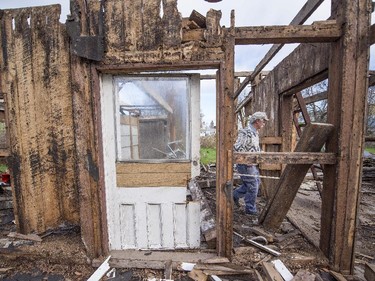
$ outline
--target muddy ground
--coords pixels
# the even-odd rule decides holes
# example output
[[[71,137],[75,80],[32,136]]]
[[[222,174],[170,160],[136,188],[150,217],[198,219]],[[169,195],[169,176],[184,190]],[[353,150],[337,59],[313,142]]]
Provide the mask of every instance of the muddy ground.
[[[242,238],[253,239],[260,234],[256,232],[258,228],[256,219],[245,214],[241,208],[234,208],[234,232],[233,243],[234,247],[232,263],[248,268],[257,270],[259,274],[265,277],[262,264],[279,258],[294,276],[301,270],[305,270],[310,273],[321,276],[323,280],[335,280],[326,272],[329,268],[327,261],[316,246],[316,237],[319,237],[320,219],[320,196],[314,181],[306,177],[305,182],[300,188],[292,207],[279,230],[266,240],[257,237],[256,241],[282,254],[278,258],[251,245]],[[7,234],[16,231],[12,209],[2,209],[0,213],[0,280],[87,280],[96,269],[91,266],[92,262],[86,255],[78,227],[64,225],[54,232],[45,233],[40,235],[43,241],[39,242],[9,238]],[[374,257],[375,253],[375,180],[369,180],[363,181],[361,192],[355,260],[355,276],[346,276],[347,280],[363,280],[364,263],[375,263]],[[163,271],[149,270],[116,269],[117,277],[110,280],[142,280],[149,278],[163,278]],[[214,213],[215,205],[216,198],[215,187],[203,188],[202,189]],[[248,275],[221,276],[222,280],[259,280],[255,273]],[[193,280],[188,277],[186,272],[173,271],[173,280]],[[205,178],[214,178],[214,167],[201,174]],[[266,203],[264,198],[258,197],[257,204],[260,212]],[[1,196],[10,196],[11,189],[7,189]],[[303,221],[302,227],[294,222]],[[370,161],[368,166],[372,166],[374,163]]]

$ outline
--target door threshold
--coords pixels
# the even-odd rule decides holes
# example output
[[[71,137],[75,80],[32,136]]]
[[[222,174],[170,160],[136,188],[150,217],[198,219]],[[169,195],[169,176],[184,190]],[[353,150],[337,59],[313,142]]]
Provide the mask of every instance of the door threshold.
[[[110,250],[111,259],[109,261],[109,266],[117,268],[137,268],[160,269],[164,269],[167,262],[172,261],[172,268],[177,269],[180,264],[184,262],[187,263],[196,263],[203,262],[209,259],[218,258],[217,253],[212,251],[204,251],[200,250],[194,251],[190,250],[185,252],[186,251],[175,251],[171,250],[169,251],[147,250]]]

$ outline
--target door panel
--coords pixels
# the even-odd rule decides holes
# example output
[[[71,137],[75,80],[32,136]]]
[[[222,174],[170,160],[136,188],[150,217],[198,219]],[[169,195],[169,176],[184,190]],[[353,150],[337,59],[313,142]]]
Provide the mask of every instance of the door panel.
[[[176,99],[161,94],[154,90],[150,96],[160,105],[153,105],[153,110],[157,107],[169,113],[158,120],[150,112],[147,118],[143,117],[141,111],[130,109],[129,105],[125,105],[127,99],[120,101],[116,97],[116,93],[113,76],[109,75],[103,75],[101,93],[102,127],[104,170],[107,205],[107,212],[110,250],[129,249],[171,249],[198,248],[200,244],[200,202],[187,201],[187,179],[196,174],[199,169],[199,121],[199,83],[199,79],[188,79],[188,86],[195,80],[194,87],[188,87],[189,95],[188,108],[184,110],[190,113],[188,117],[179,117],[177,121],[170,116],[175,108],[170,103],[176,104]],[[189,146],[179,150],[174,145],[174,140],[181,129],[174,130],[173,124],[186,119],[190,121],[185,124],[189,130],[182,142]],[[141,139],[149,131],[141,122],[150,122],[147,127],[152,128],[154,139],[149,142]],[[156,156],[158,161],[153,160],[156,150],[166,151],[166,155]],[[118,161],[126,157],[132,158],[134,162],[124,161]],[[176,162],[175,155],[185,158]],[[198,115],[193,118],[189,117],[193,113]],[[140,89],[144,90],[148,87],[143,85]],[[126,116],[127,112],[131,112],[132,116]],[[137,135],[131,135],[131,131],[135,131]],[[151,148],[158,144],[157,150]],[[129,125],[133,126],[130,130]]]

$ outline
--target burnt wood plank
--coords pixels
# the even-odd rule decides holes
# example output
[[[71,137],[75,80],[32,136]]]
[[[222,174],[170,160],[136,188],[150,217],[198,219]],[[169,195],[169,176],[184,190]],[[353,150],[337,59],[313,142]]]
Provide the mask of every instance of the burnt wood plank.
[[[225,58],[220,67],[218,83],[219,83],[217,101],[216,122],[218,130],[217,143],[217,172],[216,176],[217,184],[217,190],[216,194],[217,202],[217,211],[216,209],[217,219],[216,221],[217,225],[217,252],[219,256],[224,256],[230,258],[232,254],[233,222],[232,189],[233,172],[232,157],[231,152],[233,145],[234,111],[234,102],[233,98],[234,86],[234,29],[234,15],[232,11],[231,18],[231,29],[225,42]]]
[[[276,190],[272,198],[268,202],[261,215],[259,218],[259,222],[266,228],[272,229],[276,229],[280,226],[288,211],[309,168],[310,168],[311,164],[300,164],[297,169],[294,165],[289,164],[285,168],[277,185]],[[332,132],[334,127],[332,125],[328,124],[311,123],[306,126],[300,139],[296,147],[295,151],[311,151],[313,152],[320,151],[329,136]]]
[[[330,260],[334,270],[347,274],[351,274],[354,268],[355,236],[361,181],[362,158],[364,145],[364,128],[366,107],[367,79],[369,60],[369,32],[371,13],[371,1],[333,0],[332,5],[333,17],[337,17],[337,22],[343,25],[343,37],[332,45],[329,72],[328,113],[328,121],[335,126],[334,134],[327,143],[327,151],[337,153],[338,160],[336,165],[330,166],[324,172],[322,204],[321,232],[320,247]]]
[[[92,68],[87,60],[80,58],[76,56],[72,56],[70,62],[72,67],[71,72],[72,93],[74,122],[73,126],[75,134],[76,157],[75,168],[77,175],[75,181],[79,194],[77,197],[79,203],[81,235],[86,247],[88,255],[92,258],[104,255],[108,240],[106,228],[106,215],[104,205],[100,200],[103,185],[99,185],[99,180],[103,177],[99,177],[99,165],[98,154],[100,150],[96,145],[98,144],[97,127],[97,114],[94,109],[99,107],[96,101],[99,85],[96,73]],[[77,21],[88,22],[92,23],[97,22],[96,14],[94,14],[92,9],[90,14],[86,14],[85,5],[84,1],[80,0],[80,4],[75,6],[71,6],[71,14],[75,16]],[[91,35],[98,31],[98,30],[91,29],[86,31]],[[90,7],[96,10],[100,7],[95,5]]]

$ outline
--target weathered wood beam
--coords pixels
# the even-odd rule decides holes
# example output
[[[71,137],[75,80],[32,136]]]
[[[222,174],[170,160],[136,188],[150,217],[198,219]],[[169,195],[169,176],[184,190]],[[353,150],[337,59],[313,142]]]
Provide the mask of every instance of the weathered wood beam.
[[[300,164],[297,169],[295,165],[288,164],[285,168],[282,174],[272,198],[267,203],[267,204],[259,218],[259,222],[266,228],[272,229],[276,229],[280,226],[288,211],[309,168],[312,164]],[[300,139],[296,147],[295,151],[300,152],[315,152],[320,151],[322,147],[332,132],[334,128],[331,124],[310,123],[306,126]]]
[[[336,164],[336,157],[334,153],[306,152],[243,152],[241,153],[234,153],[234,162],[238,164],[289,164],[293,165],[310,164]]]
[[[159,71],[168,70],[170,71],[175,70],[187,70],[214,69],[218,69],[220,65],[220,61],[211,61],[207,62],[203,61],[195,61],[193,62],[173,63],[169,64],[165,64],[161,65],[149,63],[126,64],[108,65],[101,65],[97,67],[97,70],[112,74],[130,73]],[[172,74],[168,74],[169,76]]]
[[[249,76],[242,82],[240,86],[236,91],[233,98],[237,98],[239,94],[243,91],[247,84],[254,80],[255,77],[271,60],[283,46],[283,44],[274,44],[270,49],[265,56],[255,68],[253,74]],[[296,25],[303,24],[310,16],[320,5],[324,0],[308,0],[305,4],[293,19],[289,25]]]
[[[335,22],[327,21],[322,23],[321,22],[310,25],[300,25],[296,26],[292,25],[284,26],[267,26],[245,27],[239,27],[235,28],[235,39],[236,45],[258,44],[281,43],[307,43],[330,42],[336,41],[341,35],[341,28]]]
[[[234,75],[235,78],[242,77],[246,77],[252,74],[254,72],[252,71],[238,71],[240,72],[235,72]],[[206,80],[215,79],[217,78],[216,74],[204,74],[200,76],[201,81],[202,80]],[[266,75],[271,71],[263,71],[259,74],[262,75]]]
[[[246,104],[250,102],[253,97],[253,93],[251,92],[250,92],[245,99],[241,101],[241,102],[236,108],[235,113],[238,113]]]
[[[374,44],[375,42],[375,24],[373,24],[372,26],[371,24],[370,31],[370,36],[369,34],[370,38],[370,45]]]
[[[217,190],[216,194],[217,202],[217,223],[216,227],[217,235],[217,255],[230,258],[232,254],[233,238],[233,206],[232,202],[233,182],[233,165],[232,161],[233,133],[235,117],[234,112],[234,101],[233,97],[234,87],[234,50],[235,46],[234,33],[234,13],[232,10],[231,19],[231,28],[229,33],[224,42],[225,48],[225,57],[220,67],[218,83],[219,87],[217,102],[217,110],[216,110],[218,134],[217,141],[217,172],[216,176],[217,184]]]
[[[329,69],[328,116],[328,122],[335,126],[334,134],[327,142],[326,151],[337,154],[337,163],[324,168],[322,206],[320,248],[329,259],[333,269],[344,274],[352,274],[354,267],[355,237],[361,182],[361,172],[364,143],[364,129],[366,106],[366,98],[368,89],[367,78],[369,59],[369,31],[371,15],[371,0],[332,0],[333,17],[337,17],[337,22],[343,26],[343,35],[338,41],[331,44],[331,55]]]
[[[318,93],[314,95],[310,96],[304,98],[306,106],[308,104],[309,104],[319,101],[327,99],[328,96],[327,91],[323,91],[323,92]]]

